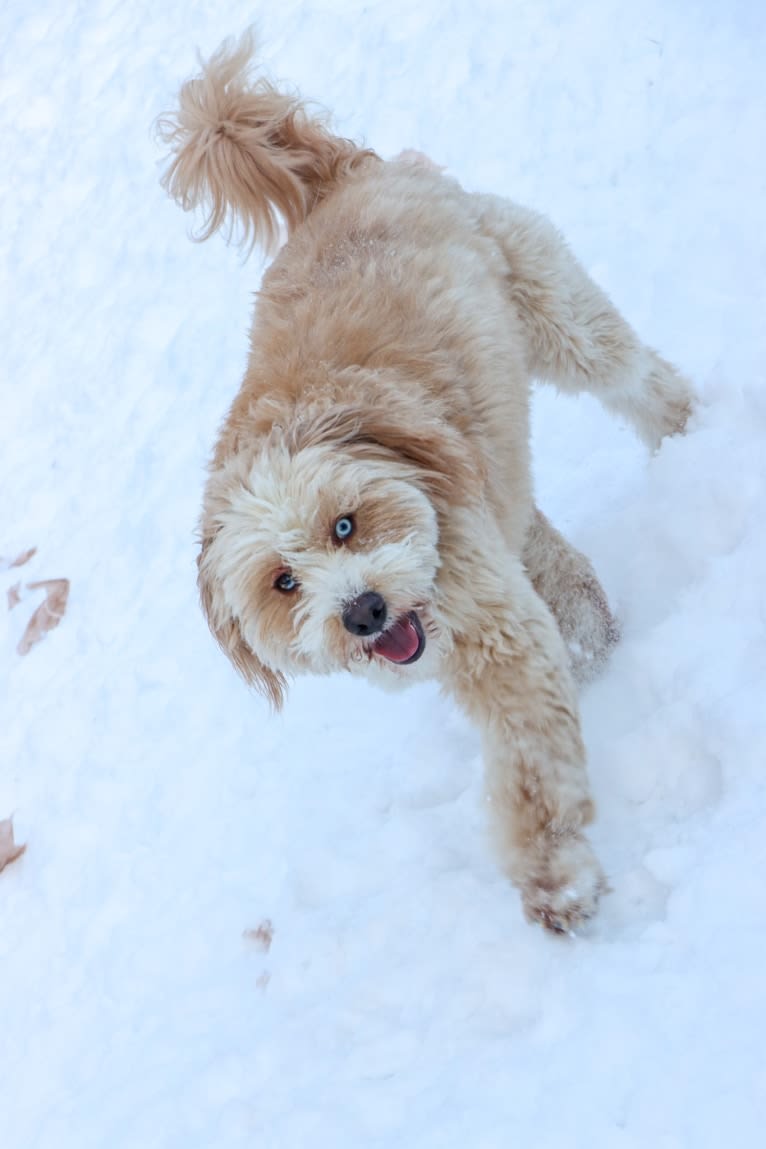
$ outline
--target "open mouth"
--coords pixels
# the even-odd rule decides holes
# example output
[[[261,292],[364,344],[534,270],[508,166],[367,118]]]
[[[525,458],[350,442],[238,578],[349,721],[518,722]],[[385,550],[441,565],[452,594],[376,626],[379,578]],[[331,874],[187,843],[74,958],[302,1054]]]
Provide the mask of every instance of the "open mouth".
[[[390,627],[379,636],[372,646],[374,652],[389,661],[399,665],[406,665],[416,662],[422,655],[426,645],[425,635],[419,619],[415,611],[402,616]]]

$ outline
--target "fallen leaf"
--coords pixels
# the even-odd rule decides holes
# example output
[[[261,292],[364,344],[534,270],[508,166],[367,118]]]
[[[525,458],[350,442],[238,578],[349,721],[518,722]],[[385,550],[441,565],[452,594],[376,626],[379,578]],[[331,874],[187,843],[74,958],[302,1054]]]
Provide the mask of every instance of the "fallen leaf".
[[[255,944],[257,948],[265,952],[269,951],[273,939],[274,931],[272,923],[269,919],[264,919],[257,928],[244,930],[244,937]]]
[[[20,586],[21,586],[20,582],[7,589],[7,595],[8,611],[12,610],[17,605],[21,602]]]
[[[51,630],[58,626],[66,610],[70,584],[68,579],[54,579],[39,581],[27,584],[28,589],[45,589],[46,599],[33,614],[17,647],[18,653],[24,655]]]
[[[11,563],[11,567],[19,567],[24,565],[31,560],[37,552],[37,547],[32,547],[18,555]]]
[[[15,860],[25,852],[26,848],[26,844],[20,845],[16,845],[14,841],[14,835],[12,821],[11,819],[4,819],[0,821],[0,872],[7,865]]]
[[[32,547],[25,551],[20,553],[16,558],[11,560],[0,558],[0,569],[9,569],[19,567],[26,564],[37,552],[37,547]]]

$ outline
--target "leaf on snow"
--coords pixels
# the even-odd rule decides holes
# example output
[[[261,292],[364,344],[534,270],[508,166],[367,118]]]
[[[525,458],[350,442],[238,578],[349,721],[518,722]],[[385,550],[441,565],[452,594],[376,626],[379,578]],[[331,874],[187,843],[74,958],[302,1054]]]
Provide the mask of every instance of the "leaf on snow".
[[[37,552],[37,547],[33,547],[21,553],[14,559],[7,559],[0,557],[0,569],[9,569],[19,567],[26,564]]]
[[[39,581],[27,584],[29,589],[45,589],[46,599],[33,614],[17,647],[18,653],[24,655],[51,630],[57,626],[65,613],[70,585],[68,579],[53,579]]]
[[[17,605],[21,602],[20,585],[22,585],[18,582],[7,589],[7,595],[8,611],[12,610]]]
[[[0,872],[7,865],[15,860],[25,852],[26,848],[26,844],[20,845],[16,845],[14,841],[14,835],[12,821],[11,819],[2,819],[0,822]]]
[[[249,941],[254,943],[256,947],[264,952],[268,952],[270,948],[273,938],[274,930],[272,923],[269,919],[264,919],[256,928],[252,928],[244,930],[244,937]]]

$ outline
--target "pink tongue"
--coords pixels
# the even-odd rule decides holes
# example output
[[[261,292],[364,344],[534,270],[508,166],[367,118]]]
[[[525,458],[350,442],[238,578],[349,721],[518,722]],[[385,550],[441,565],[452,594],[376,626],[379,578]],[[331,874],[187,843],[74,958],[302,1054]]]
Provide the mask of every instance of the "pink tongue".
[[[405,662],[416,654],[420,644],[420,637],[412,621],[407,615],[400,619],[375,642],[374,647],[376,652],[391,661],[397,663]]]

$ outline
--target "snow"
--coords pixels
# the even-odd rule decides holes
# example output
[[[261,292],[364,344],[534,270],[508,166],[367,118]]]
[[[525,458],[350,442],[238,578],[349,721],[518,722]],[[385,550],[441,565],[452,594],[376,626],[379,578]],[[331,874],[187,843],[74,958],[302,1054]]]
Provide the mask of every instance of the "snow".
[[[22,603],[0,614],[0,819],[14,813],[16,839],[29,847],[0,877],[0,1129],[13,1149],[305,1149],[311,1147],[702,1149],[757,1144],[766,1118],[765,880],[766,442],[765,13],[759,0],[622,3],[617,0],[412,0],[150,3],[6,1],[1,19],[2,379],[0,554],[39,548],[26,567],[0,571],[0,598],[21,579]],[[504,193],[549,213],[643,337],[695,377],[704,401],[687,438],[666,443],[654,458],[594,404],[541,393],[535,407],[535,464],[541,506],[591,556],[623,618],[624,638],[604,676],[582,695],[583,722],[600,816],[593,836],[614,888],[588,936],[557,941],[526,924],[487,847],[477,732],[431,686],[388,697],[352,679],[299,681],[281,717],[247,693],[210,639],[196,603],[193,535],[206,456],[244,365],[249,311],[261,268],[216,241],[193,247],[187,219],[162,194],[150,125],[203,54],[257,17],[267,66],[334,110],[338,128],[387,154],[419,147],[471,188]],[[15,647],[43,592],[23,590],[28,581],[70,578],[67,617],[24,659]]]

